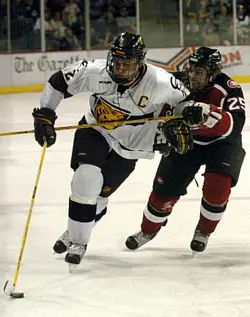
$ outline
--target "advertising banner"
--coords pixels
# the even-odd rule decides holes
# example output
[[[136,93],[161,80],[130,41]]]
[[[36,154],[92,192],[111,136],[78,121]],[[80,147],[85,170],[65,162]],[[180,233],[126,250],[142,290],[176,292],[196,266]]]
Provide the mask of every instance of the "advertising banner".
[[[221,52],[223,64],[223,71],[230,76],[249,76],[250,80],[250,57],[249,59],[250,48],[247,46],[223,46],[219,47],[215,47]],[[180,48],[158,49],[149,49],[147,56],[147,61],[153,64],[160,66],[169,71],[181,71],[185,66],[188,62],[188,58],[191,53],[195,50],[195,47],[190,47],[186,48]]]
[[[86,59],[87,55],[85,51],[80,52],[67,52],[65,53],[61,52],[57,52],[42,54],[43,53],[33,54],[22,54],[12,55],[12,63],[13,81],[13,85],[36,85],[45,83],[48,78],[54,73],[59,70],[65,67],[69,64],[76,62],[81,59]]]
[[[108,51],[99,50],[94,51],[53,52],[43,53],[25,53],[27,54],[0,55],[0,67],[1,71],[0,82],[0,92],[17,92],[19,86],[21,91],[34,91],[35,86],[39,91],[46,81],[52,74],[70,64],[82,59],[91,60],[98,58],[106,58]],[[222,55],[223,71],[240,82],[250,82],[250,46],[222,46],[218,48]],[[187,65],[189,55],[194,51],[195,47],[181,48],[172,48],[149,49],[147,55],[147,62],[160,66],[169,71],[181,71]]]

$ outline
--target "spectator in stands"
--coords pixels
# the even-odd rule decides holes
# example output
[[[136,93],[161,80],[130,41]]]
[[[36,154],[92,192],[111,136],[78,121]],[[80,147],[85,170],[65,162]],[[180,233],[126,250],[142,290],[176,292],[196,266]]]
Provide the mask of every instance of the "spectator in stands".
[[[125,4],[128,11],[129,16],[136,16],[136,2],[135,0],[131,0],[121,1],[117,0],[117,2],[124,5]]]
[[[80,11],[77,15],[77,20],[73,23],[71,27],[72,31],[72,32],[76,37],[82,48],[85,48],[85,23],[84,16]]]
[[[108,48],[114,41],[114,40],[119,32],[116,21],[112,12],[113,11],[109,11],[105,13],[104,18],[104,27],[103,42],[104,48]]]
[[[227,0],[219,0],[220,7],[221,6],[222,6],[226,5],[228,8],[229,10],[232,5],[232,1],[230,0],[231,1]]]
[[[76,2],[80,10],[80,13],[81,11],[84,15],[85,9],[85,5],[84,1],[80,0],[76,0]]]
[[[204,41],[203,45],[206,46],[216,46],[220,45],[220,39],[217,33],[215,32],[213,27],[211,25],[207,30],[207,31],[204,35]]]
[[[65,27],[61,17],[62,16],[62,12],[56,12],[52,18],[50,19],[49,24],[52,30],[52,33],[50,37],[49,35],[49,42],[52,47],[51,46],[51,50],[60,50],[61,48],[61,42],[64,38],[65,31],[66,27]]]
[[[70,14],[69,12],[64,10],[62,14],[63,16],[63,20],[62,18],[64,26],[68,28],[71,28],[72,24],[72,20],[71,19]]]
[[[102,7],[102,11],[104,14],[104,16],[106,12],[112,12],[114,17],[116,17],[117,13],[118,11],[119,13],[119,7],[118,9],[114,0],[105,0],[103,5]]]
[[[120,16],[116,18],[117,25],[119,29],[119,32],[128,32],[128,30],[132,31],[132,33],[136,33],[136,19],[135,15],[134,17],[128,15],[128,10],[125,8],[127,7],[123,7],[120,12]]]
[[[191,17],[192,17],[196,16],[200,6],[199,3],[199,1],[193,0],[184,0],[183,5],[183,11],[188,18]]]
[[[50,12],[53,17],[56,13],[57,12],[62,12],[64,9],[66,4],[66,0],[47,0],[46,5],[46,6]]]
[[[95,28],[91,28],[90,39],[91,37],[91,47],[94,48],[103,48],[104,44],[103,43],[103,39],[101,37],[99,32],[97,32]]]
[[[90,0],[90,19],[95,21],[99,19],[103,14],[103,8],[105,0]]]
[[[200,45],[201,43],[201,34],[199,24],[198,24],[196,15],[189,17],[189,21],[187,25],[185,27],[185,35],[184,37],[185,45],[189,46]]]
[[[50,13],[46,8],[45,11],[45,18],[44,23],[45,33],[50,33],[51,35],[54,30],[52,26],[51,27],[50,18],[51,18]],[[34,32],[35,30],[36,32],[41,30],[41,19],[42,18],[38,17],[35,24],[34,28]]]
[[[226,5],[222,5],[220,8],[220,14],[218,14],[216,21],[215,19],[215,24],[218,30],[220,38],[220,44],[224,45],[224,44],[232,41],[233,35],[233,31],[230,38],[227,36],[229,35],[228,31],[233,21],[232,16],[231,17],[228,13],[228,8]]]
[[[233,39],[234,41],[233,37],[234,29],[233,21],[229,26],[228,30],[224,38],[222,43],[223,45],[227,45],[228,46],[233,45]]]
[[[244,8],[247,15],[250,15],[250,1],[248,0],[238,0],[237,4],[239,5],[243,5]]]
[[[228,7],[227,8],[228,14],[232,15],[232,0],[228,1],[229,0],[220,0],[219,3],[219,7],[221,12],[221,8],[224,6]]]
[[[208,0],[208,9],[210,16],[211,19],[214,19],[215,15],[216,11],[217,13],[218,0]]]
[[[104,39],[103,42],[103,48],[107,48],[111,46],[110,45],[114,42],[115,36],[115,35],[108,30],[105,33]]]
[[[81,11],[80,10],[75,0],[68,0],[68,1],[65,7],[64,11],[67,15],[68,13],[70,25],[72,25],[72,23],[76,22],[77,18],[77,14]]]
[[[26,11],[24,6],[22,2],[21,4],[21,0],[13,0],[11,4],[11,20],[17,20],[21,18],[21,19],[24,18]]]
[[[34,24],[35,24],[35,22],[38,16],[38,12],[34,4],[33,0],[22,0],[22,3],[24,7],[25,11],[25,18],[28,19],[32,19]]]
[[[64,33],[64,35],[61,41],[60,42],[60,49],[63,50],[67,50],[65,51],[72,50],[80,50],[82,49],[77,39],[73,34],[71,29],[67,28],[65,28]]]
[[[207,0],[201,0],[200,2],[200,6],[198,12],[198,20],[200,25],[204,24],[205,20],[209,17],[208,6]]]
[[[211,27],[213,27],[213,24],[211,19],[208,15],[204,21],[203,25],[200,26],[200,33],[203,38],[206,33],[207,35],[207,30]]]
[[[238,40],[238,44],[246,44],[248,43],[249,35],[249,28],[248,30],[249,22],[249,17],[246,13],[244,8],[242,4],[238,7],[237,14],[237,30]]]
[[[226,10],[227,11],[227,15],[232,17],[231,7],[227,1],[225,0],[217,0],[217,1],[216,5],[212,8],[213,10],[213,15],[215,26],[219,25],[218,24],[218,20],[220,19],[221,12],[222,12]]]
[[[56,12],[54,16],[50,21],[49,23],[53,30],[53,37],[59,39],[61,39],[64,35],[65,27],[62,20],[62,13],[60,12]]]
[[[32,40],[34,25],[38,15],[38,13],[33,3],[33,0],[14,0],[11,6],[11,33],[12,47],[12,51],[18,52],[23,51],[28,51],[32,50]]]
[[[45,9],[45,14],[44,27],[45,31],[46,49],[47,51],[56,50],[58,47],[58,45],[54,45],[53,30],[54,32],[54,30],[50,23],[51,16],[49,11],[47,10],[49,9]],[[38,17],[35,24],[34,29],[35,44],[34,42],[35,47],[33,47],[37,49],[41,48],[41,37],[40,33],[41,27],[41,19],[42,18]]]

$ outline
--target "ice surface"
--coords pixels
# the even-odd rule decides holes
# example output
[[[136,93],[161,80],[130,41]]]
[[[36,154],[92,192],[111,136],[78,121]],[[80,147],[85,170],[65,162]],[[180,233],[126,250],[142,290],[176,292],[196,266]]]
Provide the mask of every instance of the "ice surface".
[[[139,229],[143,209],[148,197],[159,157],[154,160],[140,160],[135,171],[127,181],[111,198],[107,216],[96,226],[87,252],[81,266],[76,273],[70,274],[62,256],[53,256],[52,245],[65,228],[67,221],[67,205],[72,173],[69,167],[73,131],[60,131],[58,135],[57,143],[47,151],[38,190],[16,290],[25,293],[25,299],[10,300],[5,294],[0,292],[0,317],[76,317],[80,316],[99,317],[250,317],[250,203],[249,183],[250,171],[250,157],[246,156],[238,186],[233,189],[231,199],[224,217],[216,232],[211,236],[207,251],[192,260],[189,244],[199,216],[202,181],[201,171],[197,177],[200,187],[196,186],[194,182],[190,185],[188,195],[177,204],[168,224],[152,242],[135,252],[128,252],[123,245],[126,237]],[[33,140],[33,135],[27,135],[0,137],[0,287],[8,278],[12,281],[15,269],[40,157],[41,149]],[[28,130],[33,128],[32,108],[39,105],[40,94],[20,94],[0,97],[0,132],[7,131]],[[87,96],[82,94],[63,101],[59,108],[57,125],[71,125],[77,123],[87,106]],[[250,119],[249,114],[244,132],[244,146],[247,151],[250,147]],[[247,108],[250,102],[250,85],[244,84],[243,88],[245,93]]]

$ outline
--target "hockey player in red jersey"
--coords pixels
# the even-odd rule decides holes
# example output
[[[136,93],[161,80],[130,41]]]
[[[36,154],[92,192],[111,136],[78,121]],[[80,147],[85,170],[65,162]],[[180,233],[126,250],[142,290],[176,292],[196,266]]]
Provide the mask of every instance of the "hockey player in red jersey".
[[[240,85],[225,74],[221,72],[222,66],[221,55],[218,50],[200,46],[189,58],[189,66],[186,71],[175,73],[175,77],[182,80],[193,93],[190,97],[190,107],[185,108],[180,107],[177,111],[182,114],[186,124],[191,128],[194,139],[194,148],[183,155],[178,154],[173,148],[168,157],[162,157],[153,182],[153,189],[143,213],[143,217],[140,231],[128,237],[125,245],[132,250],[137,249],[155,237],[162,227],[166,224],[174,206],[180,197],[187,193],[187,188],[202,165],[205,165],[205,169],[199,218],[190,247],[194,252],[201,252],[205,250],[210,235],[214,232],[226,209],[232,187],[236,185],[238,180],[245,153],[242,147],[241,133],[245,120],[245,103],[243,93]],[[186,106],[188,102],[182,103]]]

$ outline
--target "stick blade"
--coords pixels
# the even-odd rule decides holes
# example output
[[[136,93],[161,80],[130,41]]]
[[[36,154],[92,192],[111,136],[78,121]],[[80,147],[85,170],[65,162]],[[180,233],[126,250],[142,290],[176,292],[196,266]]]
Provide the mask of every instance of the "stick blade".
[[[11,296],[12,296],[13,292],[14,294],[14,289],[15,289],[14,285],[10,286],[9,280],[7,280],[4,285],[3,290],[6,295]]]

